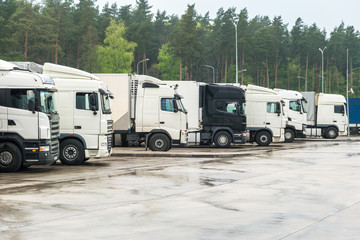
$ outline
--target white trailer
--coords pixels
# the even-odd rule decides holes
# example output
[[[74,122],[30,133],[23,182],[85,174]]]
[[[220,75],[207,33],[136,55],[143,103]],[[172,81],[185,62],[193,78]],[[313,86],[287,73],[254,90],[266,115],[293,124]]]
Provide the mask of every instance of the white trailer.
[[[273,142],[284,142],[284,137],[285,129],[287,122],[283,108],[283,103],[282,98],[276,91],[262,87],[253,85],[249,85],[246,87],[242,87],[247,90],[245,91],[246,101],[245,110],[247,122],[247,129],[249,133],[249,142],[255,142],[259,145],[266,146]]]
[[[64,66],[49,63],[45,63],[43,67],[43,73],[51,77],[55,82],[58,91],[55,95],[60,117],[60,159],[63,164],[70,165],[78,165],[91,158],[110,157],[112,150],[112,143],[113,123],[111,118],[110,99],[112,95],[105,84],[95,76],[87,72]]]
[[[322,138],[335,139],[339,135],[347,135],[348,121],[348,116],[346,110],[346,100],[344,96],[337,94],[329,94],[310,92],[302,92],[303,95],[307,101],[307,126],[310,134],[312,130],[316,130],[316,136],[319,131]]]
[[[56,110],[54,100],[54,94],[57,90],[52,79],[47,76],[20,69],[17,65],[1,60],[0,61],[0,171],[5,172],[11,172],[19,170],[22,166],[26,167],[32,165],[51,164],[58,159],[59,147],[58,136],[59,138],[59,116]]]
[[[285,130],[285,142],[292,142],[296,138],[306,138],[307,114],[305,104],[306,106],[306,100],[300,92],[291,90],[278,89],[274,89],[282,98],[285,104],[284,107],[285,116],[287,117],[288,121]]]
[[[114,101],[112,101],[112,106],[114,126],[114,134],[115,146],[123,145],[139,145],[145,143],[152,151],[166,151],[170,149],[173,144],[187,144],[187,114],[182,104],[181,97],[174,88],[159,80],[150,76],[142,75],[114,74],[95,74],[102,81],[106,83],[114,95]]]

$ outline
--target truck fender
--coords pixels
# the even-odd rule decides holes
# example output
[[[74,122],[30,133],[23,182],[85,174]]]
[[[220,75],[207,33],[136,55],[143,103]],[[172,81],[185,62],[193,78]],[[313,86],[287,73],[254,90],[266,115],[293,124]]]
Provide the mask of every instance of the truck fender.
[[[66,139],[72,138],[75,139],[79,140],[83,145],[85,150],[86,149],[87,149],[86,141],[85,140],[81,135],[77,134],[62,134],[64,133],[60,134],[59,141],[61,142],[65,140]]]

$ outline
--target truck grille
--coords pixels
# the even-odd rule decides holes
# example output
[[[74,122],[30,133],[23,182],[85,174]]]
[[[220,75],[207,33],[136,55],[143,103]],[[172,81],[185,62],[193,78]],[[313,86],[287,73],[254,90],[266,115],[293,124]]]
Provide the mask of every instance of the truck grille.
[[[107,120],[107,133],[113,133],[113,120]]]
[[[107,145],[108,151],[110,154],[112,147],[112,135],[107,135]]]
[[[55,157],[57,157],[59,152],[59,143],[58,139],[60,132],[60,130],[59,117],[54,117],[50,120],[51,134],[51,144],[50,148],[51,154]]]

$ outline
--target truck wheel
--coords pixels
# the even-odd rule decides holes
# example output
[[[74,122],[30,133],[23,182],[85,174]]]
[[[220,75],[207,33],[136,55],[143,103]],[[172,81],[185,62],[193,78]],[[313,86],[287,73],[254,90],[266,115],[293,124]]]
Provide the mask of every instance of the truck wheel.
[[[83,163],[85,159],[84,156],[85,154],[83,145],[78,141],[74,139],[66,139],[60,143],[60,160],[62,164],[69,165],[78,165]]]
[[[325,132],[325,137],[328,139],[335,139],[338,135],[338,130],[334,127],[328,127]]]
[[[168,151],[170,148],[170,141],[168,137],[164,134],[160,133],[157,133],[150,137],[149,142],[149,148],[153,151]]]
[[[11,143],[4,143],[0,144],[0,172],[15,172],[19,170],[22,164],[22,156],[20,150],[15,144]]]
[[[291,129],[285,129],[285,142],[293,142],[295,138],[295,132]]]
[[[224,131],[220,131],[216,133],[214,138],[214,142],[217,147],[224,148],[229,147],[232,141],[231,136],[228,132]]]
[[[268,132],[264,131],[261,131],[256,134],[256,139],[255,137],[256,143],[260,146],[268,146],[272,141],[271,136]]]

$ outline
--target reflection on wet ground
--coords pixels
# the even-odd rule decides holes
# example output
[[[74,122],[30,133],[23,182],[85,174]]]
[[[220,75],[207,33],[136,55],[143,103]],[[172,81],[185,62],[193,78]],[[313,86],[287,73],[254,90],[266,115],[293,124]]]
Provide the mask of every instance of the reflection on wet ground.
[[[360,232],[356,224],[360,208],[359,204],[360,200],[359,148],[360,142],[302,142],[293,143],[285,146],[280,144],[270,147],[257,149],[253,146],[242,147],[243,156],[219,158],[213,157],[204,158],[164,157],[116,157],[88,161],[82,166],[64,166],[59,164],[31,167],[18,173],[0,174],[0,239],[181,239],[291,239],[296,238],[319,239],[332,239],[347,236],[358,236]],[[211,148],[200,148],[204,152],[225,151]],[[175,151],[197,151],[183,148]],[[235,152],[240,149],[230,148]]]

